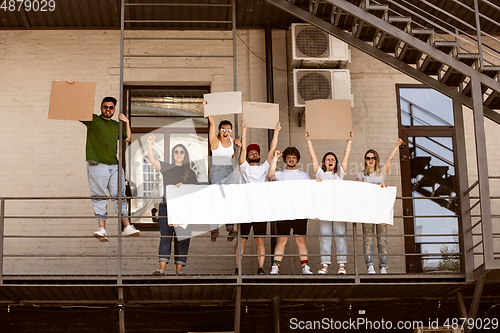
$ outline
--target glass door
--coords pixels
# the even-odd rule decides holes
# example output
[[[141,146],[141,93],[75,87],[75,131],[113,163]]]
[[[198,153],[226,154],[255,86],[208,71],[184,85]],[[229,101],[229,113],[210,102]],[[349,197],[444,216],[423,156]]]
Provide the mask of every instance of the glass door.
[[[454,148],[454,138],[455,134],[452,102],[450,98],[432,89],[422,85],[398,85],[399,133],[405,144],[401,150],[402,190],[403,197],[412,198],[403,200],[404,229],[405,239],[406,267],[407,273],[428,273],[432,272],[447,273],[461,273],[460,236],[461,232],[458,213],[457,183]]]

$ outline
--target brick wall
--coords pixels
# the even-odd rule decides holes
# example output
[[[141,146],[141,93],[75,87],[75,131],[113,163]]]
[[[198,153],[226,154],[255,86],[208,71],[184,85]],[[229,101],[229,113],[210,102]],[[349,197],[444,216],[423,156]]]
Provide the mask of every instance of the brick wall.
[[[0,157],[0,196],[85,196],[89,195],[85,163],[85,127],[77,122],[47,120],[51,80],[71,80],[97,82],[95,113],[103,96],[119,96],[119,31],[5,31],[0,38],[0,59],[3,65],[3,79],[0,83],[2,107],[0,129],[3,134],[2,153]],[[83,218],[12,218],[6,220],[5,235],[62,236],[84,236],[88,238],[42,239],[9,238],[5,240],[5,254],[29,254],[56,255],[52,258],[5,258],[4,270],[5,274],[116,274],[117,239],[111,239],[109,243],[99,243],[91,236],[96,226],[89,200],[32,200],[28,201],[7,201],[6,214],[34,216],[79,216]],[[376,149],[384,161],[398,139],[397,109],[395,83],[416,83],[411,78],[352,48],[351,85],[354,97],[353,124],[355,134],[346,180],[353,180],[363,166],[363,155],[368,148]],[[125,60],[125,84],[161,85],[176,84],[209,84],[213,92],[233,91],[233,66],[229,58],[140,58]],[[286,35],[284,31],[273,31],[275,102],[280,104],[280,119],[282,127],[278,149],[295,145],[302,153],[302,166],[312,175],[306,143],[303,137],[304,126],[299,128],[297,110],[288,106]],[[239,30],[237,41],[238,73],[238,90],[242,91],[244,101],[266,102],[264,32],[259,30]],[[234,242],[230,243],[221,238],[214,244],[207,238],[193,238],[189,253],[201,256],[190,258],[186,273],[232,273],[235,260],[230,257],[208,258],[201,255],[234,253]],[[231,54],[232,41],[199,42],[186,41],[182,42],[126,42],[125,53],[144,54]],[[157,267],[158,232],[142,232],[145,237],[124,240],[124,274],[149,274]],[[497,125],[486,121],[490,174],[498,174],[499,156],[494,140]],[[231,37],[229,32],[155,32],[134,31],[131,36],[185,37],[208,36]],[[345,141],[314,141],[318,158],[331,149],[341,158]],[[388,185],[397,186],[399,196],[401,184],[398,155],[395,156],[387,181]],[[266,130],[251,130],[247,141],[260,144],[266,157],[267,135]],[[466,115],[467,139],[470,161],[469,175],[474,176],[471,125],[471,118]],[[296,258],[284,258],[283,273],[299,273],[299,264]],[[389,257],[390,272],[405,272],[404,258]],[[389,252],[404,253],[404,244],[402,238],[389,238]],[[396,219],[388,234],[403,234],[402,219]],[[311,255],[319,253],[318,240],[310,237],[307,241]],[[247,258],[244,273],[253,273],[257,267],[255,258]],[[111,219],[107,224],[108,233],[117,234],[117,222]],[[289,241],[286,254],[297,254],[296,242]],[[319,256],[310,256],[313,272],[319,268]],[[250,238],[245,253],[255,253],[255,243]],[[316,222],[309,221],[309,234],[317,235]],[[394,214],[402,215],[401,202],[397,201]],[[348,253],[353,253],[353,243],[348,240]],[[346,269],[353,272],[352,256]],[[358,252],[362,254],[362,242],[358,239]],[[85,255],[83,258],[63,257],[68,255]],[[360,262],[358,267],[364,272],[364,263]],[[271,265],[268,257],[265,268]],[[141,258],[127,258],[138,254]],[[265,247],[270,250],[269,239]],[[362,230],[358,224],[358,236]],[[99,259],[95,255],[108,256]],[[353,231],[349,225],[348,235]]]

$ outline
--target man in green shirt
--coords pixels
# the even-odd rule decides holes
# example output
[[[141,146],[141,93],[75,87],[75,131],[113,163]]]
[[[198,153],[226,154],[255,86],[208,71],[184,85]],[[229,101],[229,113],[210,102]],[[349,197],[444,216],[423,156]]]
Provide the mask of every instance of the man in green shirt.
[[[119,122],[111,119],[115,113],[116,99],[112,97],[105,97],[101,103],[101,115],[93,114],[93,121],[81,121],[87,127],[86,156],[88,177],[91,197],[108,197],[108,190],[110,197],[118,197],[118,174],[117,143],[119,139]],[[107,235],[105,229],[105,224],[107,217],[107,199],[93,199],[92,204],[96,218],[99,224],[98,230],[94,232],[94,235],[99,241],[104,242],[108,241]],[[125,227],[122,234],[124,236],[139,236],[140,232],[132,225],[127,217],[122,217],[122,222]],[[125,142],[131,142],[131,132],[130,126],[128,118],[124,114],[120,113],[118,119],[124,123],[124,130],[123,137]],[[121,207],[121,212],[122,216],[128,216],[127,205],[126,200],[122,200]],[[119,204],[117,199],[112,199],[113,206],[118,215]],[[122,171],[122,196],[125,197],[125,179]]]

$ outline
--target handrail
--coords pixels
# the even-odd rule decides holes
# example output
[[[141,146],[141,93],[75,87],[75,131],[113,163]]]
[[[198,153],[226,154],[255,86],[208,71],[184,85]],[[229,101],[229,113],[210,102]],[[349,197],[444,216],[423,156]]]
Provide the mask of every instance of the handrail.
[[[59,236],[49,235],[45,236],[37,235],[6,235],[3,233],[6,219],[18,218],[20,216],[9,216],[5,214],[5,207],[6,201],[16,201],[24,199],[47,200],[75,200],[75,198],[82,200],[95,199],[91,197],[14,197],[8,198],[0,196],[0,246],[0,285],[2,285],[4,279],[3,258],[24,258],[28,257],[32,258],[112,258],[116,260],[144,258],[158,258],[159,254],[140,253],[121,253],[120,244],[118,248],[104,254],[85,254],[77,253],[73,254],[65,252],[64,254],[50,253],[4,253],[3,243],[4,239],[12,238],[17,239],[23,238],[42,239],[73,239],[80,238],[84,239],[93,238],[93,236],[82,235],[76,236]],[[418,234],[414,233],[410,234],[387,234],[387,238],[399,238],[416,237],[429,239],[419,244],[459,244],[455,241],[438,241],[444,237],[460,237],[461,235],[457,233],[437,234]],[[466,254],[461,251],[441,253],[436,252],[424,253],[401,253],[397,251],[386,253],[390,257],[396,257],[398,256],[424,258],[424,260],[443,260],[443,258],[459,258]],[[269,253],[263,255],[250,253],[245,254],[223,253],[209,253],[193,254],[187,254],[188,257],[199,258],[210,258],[217,257],[229,258],[258,257],[260,256],[271,257],[274,255]],[[344,237],[351,239],[354,244],[358,244],[359,239],[362,235],[357,236],[357,230],[356,223],[353,223],[352,233],[344,236],[338,235],[321,235],[317,233],[305,235],[308,239],[323,237],[331,238]],[[430,200],[437,199],[434,197],[396,197],[400,200],[418,200],[425,199]],[[364,255],[356,251],[353,253],[348,253],[344,256],[354,257],[355,265]],[[141,238],[173,238],[174,236],[143,235]],[[107,276],[112,276],[117,277],[120,282],[123,276],[120,272],[112,274],[108,273]],[[308,256],[312,258],[319,258],[324,254],[318,253],[309,253]],[[295,257],[301,254],[293,253],[285,253],[282,257]],[[356,270],[355,278],[359,283],[359,276],[367,275],[357,272],[357,265]],[[60,216],[37,216],[36,218],[56,218]],[[266,235],[265,238],[273,238],[280,237],[279,235]],[[197,238],[203,239],[207,239],[211,236],[197,236]],[[139,197],[124,197],[123,200],[129,199],[136,199]],[[171,254],[168,256],[174,258],[182,255]],[[378,257],[386,254],[375,254],[374,252],[373,257]],[[116,238],[121,235],[110,235],[109,238]],[[332,258],[342,254],[331,253]],[[241,277],[241,269],[239,274],[234,278]],[[425,218],[429,216],[413,216]],[[242,242],[239,236],[237,242]],[[152,197],[140,197],[150,199]],[[238,265],[243,269],[244,265]],[[228,279],[227,274],[223,278]],[[450,216],[451,217],[458,217],[458,215]],[[94,218],[94,216],[89,216],[88,218]],[[432,238],[438,239],[434,242]],[[72,217],[64,216],[67,219]],[[445,216],[439,215],[439,217],[447,217]],[[72,218],[82,218],[80,216]],[[107,218],[113,218],[111,215]],[[296,237],[292,235],[291,238]]]
[[[454,28],[451,24],[437,17],[425,12],[425,14],[430,15],[435,21],[428,19],[394,0],[386,0],[386,1],[419,18],[423,20],[433,26],[438,28],[451,35],[454,36],[467,44],[477,47],[479,47],[459,35],[462,34],[475,41],[478,42],[476,37],[473,36],[464,31],[457,29],[460,34],[456,32],[451,31],[444,27],[436,23],[436,21],[439,21]],[[490,52],[483,50],[484,52],[500,61],[500,57],[496,55],[497,54],[500,54],[500,51],[487,44],[483,43],[481,44],[496,52],[495,54]],[[422,11],[422,9],[415,5],[405,0],[400,0],[410,6]],[[496,41],[500,42],[498,39],[482,31],[480,33]],[[448,13],[443,11],[446,15],[458,20],[460,20],[454,16],[453,16]],[[434,33],[438,36],[443,39],[448,41],[448,39],[436,33]],[[469,53],[474,53],[463,47],[460,47]],[[495,65],[490,61],[486,61],[493,65]],[[471,27],[475,32],[476,28]],[[420,1],[426,2],[425,0]],[[469,24],[463,23],[467,25]]]

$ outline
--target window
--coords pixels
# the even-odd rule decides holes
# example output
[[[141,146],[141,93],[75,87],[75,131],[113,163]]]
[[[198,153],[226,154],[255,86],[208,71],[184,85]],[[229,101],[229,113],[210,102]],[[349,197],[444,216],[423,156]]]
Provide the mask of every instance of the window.
[[[130,120],[132,131],[132,141],[127,149],[125,158],[127,168],[126,173],[133,196],[140,197],[131,201],[130,206],[133,224],[141,228],[157,228],[156,219],[147,216],[157,215],[159,204],[164,193],[164,186],[161,173],[153,167],[148,158],[147,141],[147,136],[154,135],[153,150],[157,160],[171,163],[171,150],[176,144],[181,143],[187,148],[191,161],[191,167],[195,172],[199,183],[208,183],[208,119],[203,117],[203,94],[209,93],[209,87],[145,87],[127,86],[123,88],[126,99],[127,114]],[[154,196],[158,199],[150,199]]]

